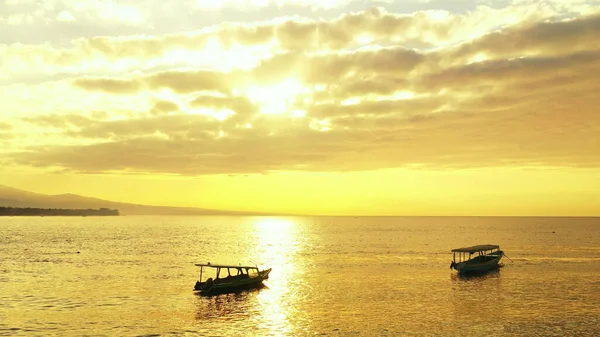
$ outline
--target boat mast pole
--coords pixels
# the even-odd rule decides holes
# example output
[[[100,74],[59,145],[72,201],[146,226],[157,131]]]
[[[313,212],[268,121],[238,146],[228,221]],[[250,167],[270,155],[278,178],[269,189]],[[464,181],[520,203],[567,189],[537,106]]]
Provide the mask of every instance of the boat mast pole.
[[[200,269],[199,282],[202,282],[202,277],[203,267],[202,265]]]

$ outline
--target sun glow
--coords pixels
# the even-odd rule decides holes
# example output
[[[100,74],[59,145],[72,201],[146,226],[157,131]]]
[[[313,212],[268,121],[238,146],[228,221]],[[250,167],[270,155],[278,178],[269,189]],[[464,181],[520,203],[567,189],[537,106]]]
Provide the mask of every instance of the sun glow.
[[[344,99],[340,104],[344,106],[355,105],[360,103],[360,98],[358,97],[349,97],[351,98]]]
[[[357,36],[356,36],[354,40],[358,43],[361,44],[368,44],[374,41],[373,37],[367,34],[362,34]]]
[[[274,218],[266,217],[256,222],[256,229],[260,235],[262,240],[270,240],[272,239],[278,242],[284,238],[287,240],[293,238],[292,231],[296,225],[294,222],[287,219],[279,218]]]
[[[487,59],[488,61],[488,56],[484,53],[482,53],[480,52],[468,59],[467,64],[477,63],[486,61]]]
[[[289,79],[275,85],[269,86],[253,86],[244,90],[245,92],[252,101],[260,106],[260,112],[267,114],[282,114],[290,111],[294,105],[296,97],[302,90],[302,86],[299,82]]]

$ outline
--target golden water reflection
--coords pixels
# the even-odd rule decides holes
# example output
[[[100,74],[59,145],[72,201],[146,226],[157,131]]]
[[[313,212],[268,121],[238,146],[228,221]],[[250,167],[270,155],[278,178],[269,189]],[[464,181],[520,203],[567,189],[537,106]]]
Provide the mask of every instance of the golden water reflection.
[[[269,217],[257,219],[255,223],[256,247],[258,247],[258,258],[266,268],[273,268],[267,283],[268,289],[259,293],[257,297],[261,309],[258,319],[261,330],[268,331],[274,335],[286,335],[292,333],[293,317],[296,313],[293,304],[296,299],[294,295],[294,280],[297,280],[302,273],[302,268],[297,263],[296,255],[301,249],[299,224],[288,218]]]
[[[416,336],[433,334],[447,336],[545,336],[549,335],[596,336],[600,323],[597,252],[587,249],[590,245],[600,246],[599,223],[595,219],[590,228],[586,219],[550,219],[549,225],[537,226],[538,220],[463,218],[459,221],[434,218],[381,218],[207,217],[145,218],[125,217],[107,220],[88,218],[62,218],[0,219],[0,290],[0,335],[47,335],[76,336],[98,334],[113,336],[154,335],[227,336]],[[192,290],[198,271],[192,264],[207,261],[214,263],[251,264],[274,269],[264,289],[207,298],[194,295]],[[498,272],[463,280],[448,269],[448,249],[466,237],[499,237],[498,242],[511,241],[507,251],[516,259]],[[559,238],[546,228],[556,228],[566,233]],[[588,256],[586,261],[571,260]]]
[[[299,298],[297,287],[305,270],[298,263],[297,255],[303,248],[300,226],[293,218],[263,217],[253,218],[244,241],[248,248],[247,260],[251,261],[261,269],[273,268],[263,287],[232,294],[225,294],[209,297],[198,297],[196,320],[205,322],[213,320],[230,322],[233,326],[228,327],[228,333],[234,333],[236,323],[251,322],[261,334],[283,336],[296,334],[293,330],[299,317],[296,304]]]

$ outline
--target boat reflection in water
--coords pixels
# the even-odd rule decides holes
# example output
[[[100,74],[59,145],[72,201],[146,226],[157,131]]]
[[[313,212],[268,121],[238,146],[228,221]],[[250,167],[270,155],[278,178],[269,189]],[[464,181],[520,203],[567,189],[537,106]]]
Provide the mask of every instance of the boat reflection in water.
[[[263,284],[254,288],[243,291],[232,293],[221,294],[217,296],[206,297],[197,292],[196,295],[198,296],[196,318],[198,320],[205,320],[216,319],[228,321],[234,321],[240,318],[257,315],[260,307],[257,295],[261,289],[269,289]]]
[[[451,279],[454,281],[465,281],[478,282],[487,279],[495,279],[500,277],[500,269],[505,265],[499,264],[497,268],[481,273],[451,273]]]

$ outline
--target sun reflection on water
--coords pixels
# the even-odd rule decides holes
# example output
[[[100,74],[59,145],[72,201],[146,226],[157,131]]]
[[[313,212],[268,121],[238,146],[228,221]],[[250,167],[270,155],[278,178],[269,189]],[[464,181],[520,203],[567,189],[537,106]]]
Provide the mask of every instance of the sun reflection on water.
[[[297,287],[301,279],[302,268],[298,264],[297,255],[301,249],[300,225],[291,218],[266,217],[252,219],[244,240],[248,249],[246,258],[261,269],[273,268],[262,288],[250,290],[232,294],[224,294],[206,298],[198,297],[196,319],[201,325],[212,320],[225,321],[231,324],[227,329],[227,334],[239,334],[237,330],[242,322],[251,322],[257,329],[253,332],[261,335],[282,336],[295,335],[296,324],[302,314],[295,305],[299,297]]]
[[[268,289],[260,292],[257,297],[261,307],[259,320],[261,328],[271,331],[274,335],[289,334],[293,327],[294,306],[293,285],[293,281],[301,271],[296,262],[295,256],[299,249],[299,231],[298,224],[289,219],[281,218],[260,218],[255,224],[258,252],[258,258],[264,266],[273,269],[267,282]]]
[[[207,298],[198,297],[196,319],[201,325],[212,320],[225,321],[231,324],[227,329],[227,334],[238,334],[237,328],[244,322],[252,322],[257,334],[278,336],[297,335],[298,322],[306,320],[298,301],[306,300],[302,289],[304,268],[299,257],[306,247],[300,224],[294,218],[272,217],[252,218],[251,223],[246,223],[244,242],[244,258],[250,263],[261,269],[273,268],[262,288],[231,294],[223,294]]]

